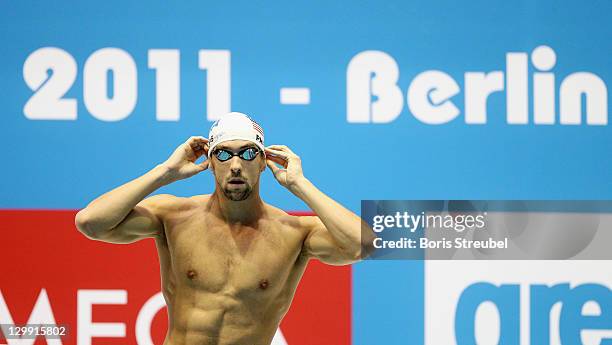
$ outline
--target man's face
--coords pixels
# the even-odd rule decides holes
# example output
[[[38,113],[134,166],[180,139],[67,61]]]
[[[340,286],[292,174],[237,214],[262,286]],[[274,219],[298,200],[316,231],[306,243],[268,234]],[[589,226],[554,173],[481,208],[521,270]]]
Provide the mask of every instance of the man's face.
[[[230,140],[217,145],[211,155],[211,165],[214,176],[218,186],[229,200],[235,201],[239,201],[247,199],[251,193],[254,187],[258,183],[261,172],[265,169],[265,161],[263,153],[259,152],[255,158],[251,161],[245,160],[238,156],[234,156],[226,161],[220,161],[215,155],[215,151],[219,149],[223,149],[233,153],[238,153],[247,148],[253,148],[260,152],[258,147],[252,142],[243,140]]]

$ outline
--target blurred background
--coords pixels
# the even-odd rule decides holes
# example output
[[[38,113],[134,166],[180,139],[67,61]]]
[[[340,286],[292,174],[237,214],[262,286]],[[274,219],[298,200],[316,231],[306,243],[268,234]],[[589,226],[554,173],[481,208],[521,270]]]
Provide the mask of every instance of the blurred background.
[[[110,1],[98,2],[0,2],[0,85],[2,168],[0,183],[0,323],[62,323],[71,326],[64,344],[161,344],[167,327],[159,283],[159,268],[152,240],[129,245],[109,245],[86,240],[74,227],[74,214],[104,192],[140,176],[164,160],[191,135],[207,135],[211,123],[228,110],[248,113],[264,127],[267,144],[285,144],[302,157],[305,176],[324,192],[357,213],[362,200],[389,199],[599,200],[612,198],[608,85],[612,82],[610,1],[404,1],[214,2]],[[367,261],[348,267],[331,267],[312,261],[279,333],[277,344],[604,344],[612,341],[612,272],[609,261],[473,262]],[[262,180],[262,199],[287,211],[309,212],[305,204],[275,182],[268,170]],[[156,191],[183,196],[211,193],[214,186],[211,174],[206,172]],[[456,312],[461,297],[484,306],[472,315]],[[493,302],[477,299],[491,292],[482,286],[493,287]]]

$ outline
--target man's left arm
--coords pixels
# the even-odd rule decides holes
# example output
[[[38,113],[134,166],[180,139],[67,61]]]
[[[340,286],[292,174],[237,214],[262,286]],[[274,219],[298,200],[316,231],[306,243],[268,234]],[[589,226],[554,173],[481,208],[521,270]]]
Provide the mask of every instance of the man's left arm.
[[[307,236],[304,242],[303,250],[305,255],[316,258],[326,263],[334,265],[343,265],[355,262],[365,257],[370,253],[375,235],[368,225],[357,215],[323,193],[307,179],[303,175],[301,165],[301,159],[287,147],[282,145],[271,145],[266,149],[268,166],[272,171],[277,181],[306,203],[318,216],[300,217],[300,225],[307,230]],[[280,169],[274,162],[281,164],[286,169]]]

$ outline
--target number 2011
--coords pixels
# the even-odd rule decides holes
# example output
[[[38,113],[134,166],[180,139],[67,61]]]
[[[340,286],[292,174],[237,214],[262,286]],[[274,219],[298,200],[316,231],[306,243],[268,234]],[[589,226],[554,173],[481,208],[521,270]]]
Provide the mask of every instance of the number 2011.
[[[123,120],[131,114],[137,104],[137,66],[131,55],[122,49],[108,47],[97,50],[88,57],[83,68],[83,101],[89,113],[94,117],[103,121],[116,121]],[[63,97],[73,85],[77,76],[77,63],[73,56],[64,50],[56,47],[43,47],[31,53],[23,64],[23,77],[28,87],[34,92],[24,105],[23,112],[26,118],[33,120],[77,120],[77,99]],[[160,121],[178,121],[180,117],[180,51],[175,49],[149,49],[148,54],[148,67],[156,72],[156,119]],[[231,55],[229,50],[199,50],[199,68],[206,71],[206,109],[207,119],[213,121],[221,115],[230,111],[231,70],[230,63]],[[109,97],[108,86],[112,81],[112,92]],[[111,74],[112,80],[108,81]]]

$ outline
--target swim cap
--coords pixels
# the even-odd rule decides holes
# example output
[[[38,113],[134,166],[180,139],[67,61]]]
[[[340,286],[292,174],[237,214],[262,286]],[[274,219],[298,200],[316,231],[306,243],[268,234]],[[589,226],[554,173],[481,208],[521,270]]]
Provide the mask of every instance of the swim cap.
[[[263,129],[253,120],[245,114],[237,112],[231,112],[224,115],[211,126],[208,139],[209,141],[209,146],[208,157],[210,157],[216,146],[223,142],[233,140],[243,140],[250,141],[257,145],[264,155],[265,157],[264,142],[264,136]]]

